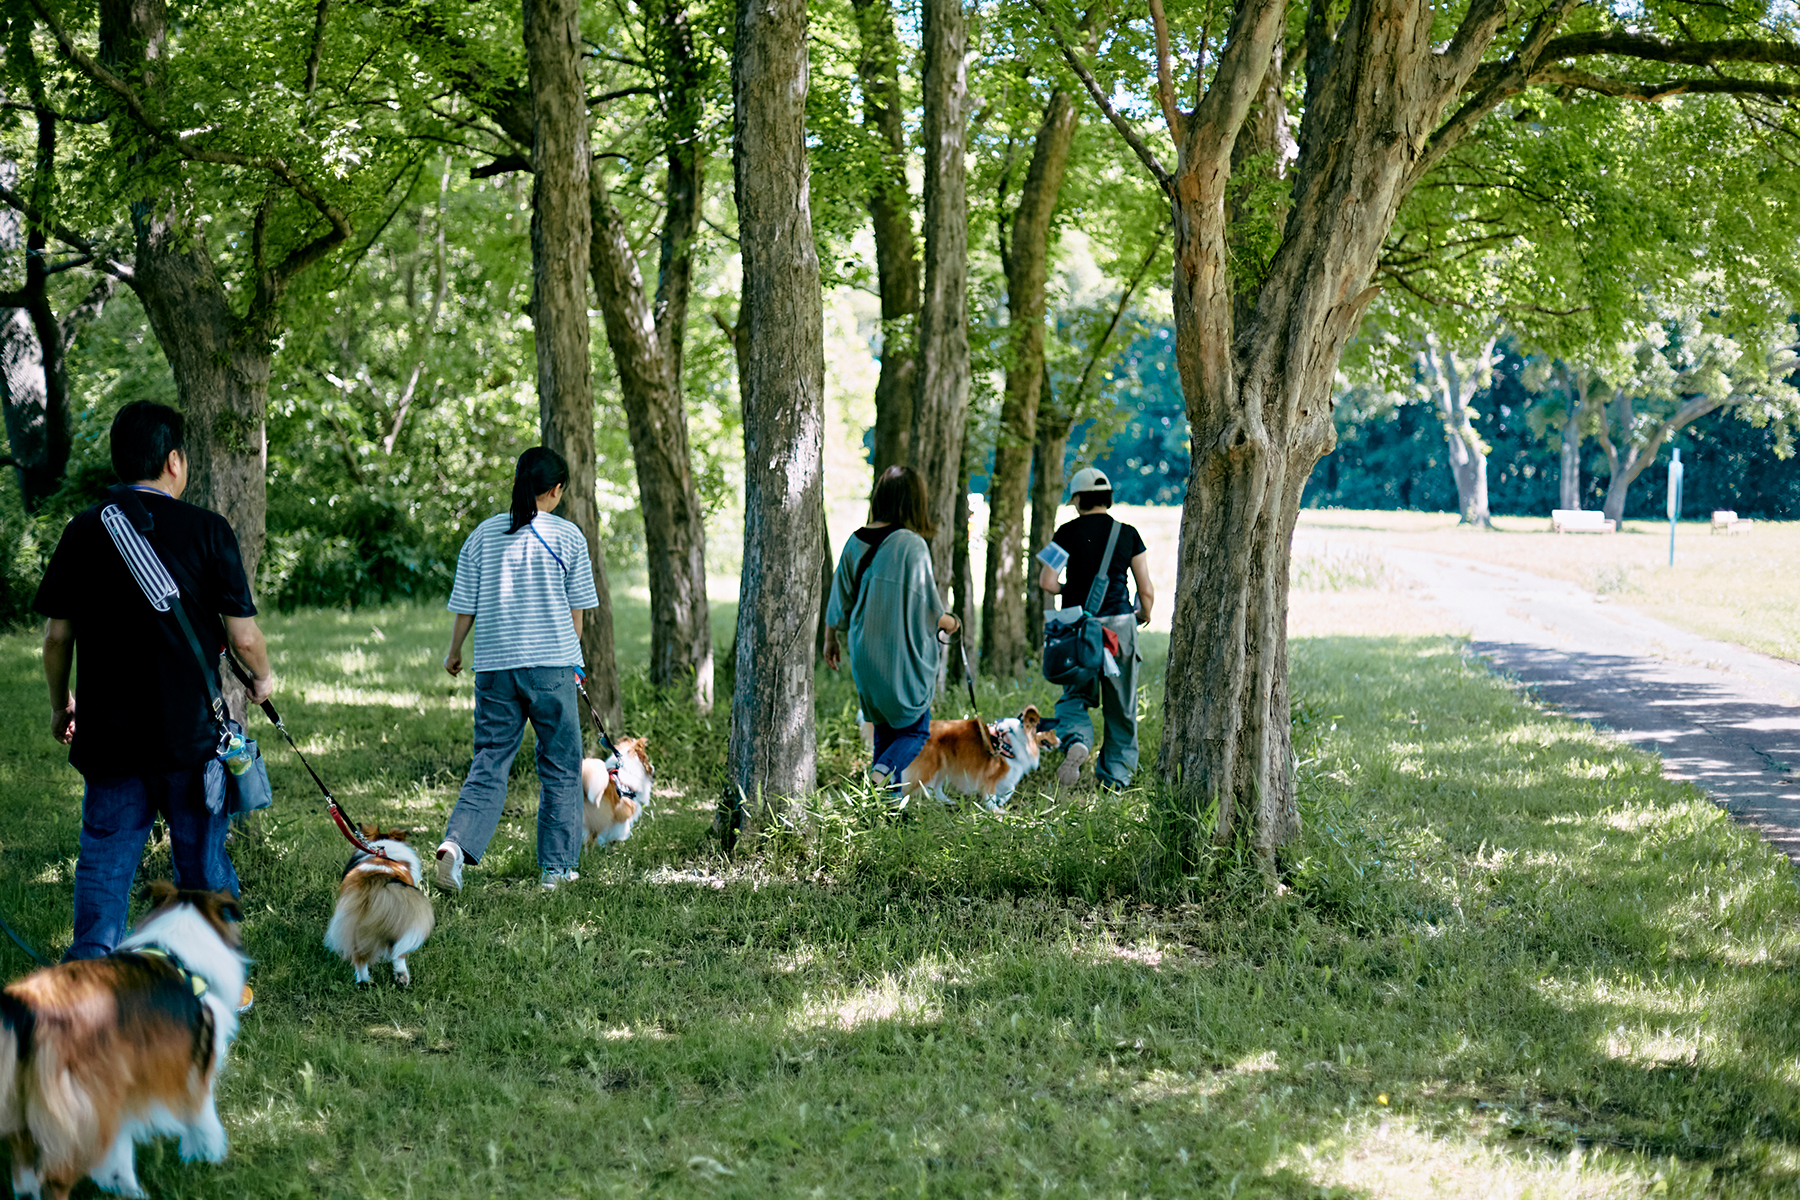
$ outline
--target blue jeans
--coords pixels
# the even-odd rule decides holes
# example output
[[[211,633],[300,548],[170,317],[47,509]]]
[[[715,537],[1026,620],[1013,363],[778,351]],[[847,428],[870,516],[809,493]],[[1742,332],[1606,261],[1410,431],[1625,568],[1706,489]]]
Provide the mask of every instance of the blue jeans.
[[[74,938],[64,961],[97,958],[111,953],[126,932],[131,887],[154,817],[160,812],[167,821],[171,839],[175,883],[182,888],[239,894],[239,880],[224,845],[231,818],[223,811],[215,815],[205,807],[203,766],[165,774],[86,780],[74,894]]]
[[[1137,738],[1136,688],[1138,663],[1136,618],[1132,613],[1100,618],[1103,625],[1118,636],[1121,646],[1118,677],[1102,676],[1082,688],[1066,687],[1055,708],[1056,728],[1064,752],[1077,742],[1091,745],[1094,729],[1088,710],[1100,706],[1105,737],[1095,768],[1096,781],[1104,786],[1120,788],[1128,785],[1140,759]]]
[[[931,716],[928,711],[912,724],[904,727],[893,727],[877,722],[873,723],[874,740],[871,773],[879,782],[886,781],[890,789],[897,794],[900,789],[900,775],[920,753],[929,737]]]
[[[541,787],[537,826],[539,866],[544,871],[569,871],[578,865],[583,824],[580,774],[583,752],[574,674],[570,666],[520,668],[475,674],[474,759],[448,824],[444,838],[462,848],[467,862],[478,863],[493,836],[504,807],[510,768],[521,743],[525,722],[529,719],[536,733],[536,764]]]

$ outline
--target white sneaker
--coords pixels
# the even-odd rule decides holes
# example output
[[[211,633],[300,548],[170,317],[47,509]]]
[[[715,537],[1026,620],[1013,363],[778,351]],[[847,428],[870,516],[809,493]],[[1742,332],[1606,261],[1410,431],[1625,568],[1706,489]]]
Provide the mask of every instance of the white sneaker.
[[[436,882],[439,888],[453,892],[459,892],[462,888],[462,874],[464,863],[464,854],[460,846],[453,842],[446,840],[438,848],[436,854]]]
[[[1065,754],[1062,764],[1058,767],[1056,775],[1058,783],[1067,786],[1075,784],[1079,778],[1081,765],[1089,756],[1089,748],[1084,742],[1073,742]]]
[[[560,883],[573,883],[579,879],[579,873],[573,870],[565,871],[544,871],[541,881],[542,889],[548,891],[555,890]]]

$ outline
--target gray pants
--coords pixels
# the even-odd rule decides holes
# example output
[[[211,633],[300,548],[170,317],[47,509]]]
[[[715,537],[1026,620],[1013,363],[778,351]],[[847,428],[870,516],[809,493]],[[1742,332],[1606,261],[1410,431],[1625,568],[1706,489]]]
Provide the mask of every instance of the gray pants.
[[[1135,695],[1138,667],[1136,615],[1123,614],[1101,618],[1102,625],[1116,634],[1122,649],[1117,661],[1121,673],[1115,677],[1102,676],[1082,688],[1066,687],[1056,706],[1057,732],[1064,751],[1077,742],[1091,745],[1094,731],[1088,709],[1098,706],[1102,709],[1104,740],[1095,767],[1096,779],[1103,784],[1121,787],[1128,785],[1139,760]]]
[[[542,871],[568,871],[578,866],[583,819],[580,773],[583,752],[574,676],[570,667],[533,667],[475,673],[474,760],[447,826],[445,839],[461,847],[468,862],[478,863],[494,833],[505,804],[510,767],[521,743],[525,721],[529,719],[536,732],[536,764],[541,786],[537,825],[538,861]]]

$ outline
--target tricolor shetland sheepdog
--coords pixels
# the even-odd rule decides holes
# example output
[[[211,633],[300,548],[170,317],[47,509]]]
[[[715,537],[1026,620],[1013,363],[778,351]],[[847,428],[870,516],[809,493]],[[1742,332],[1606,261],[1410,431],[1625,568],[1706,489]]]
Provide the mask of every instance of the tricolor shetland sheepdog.
[[[926,789],[941,802],[950,803],[945,788],[982,797],[985,806],[996,811],[1006,803],[1022,778],[1039,766],[1042,746],[1060,744],[1055,732],[1038,732],[1039,714],[1035,706],[1028,707],[1017,717],[1006,718],[989,727],[987,744],[976,720],[932,721],[928,741],[911,764],[902,771],[901,779],[907,799]]]
[[[583,759],[581,776],[585,802],[583,847],[596,842],[602,845],[627,839],[637,818],[642,812],[650,797],[654,773],[648,754],[648,741],[644,738],[623,738],[616,745],[617,754],[604,759]]]
[[[103,1189],[123,1196],[144,1197],[135,1174],[134,1144],[160,1135],[177,1134],[183,1160],[223,1161],[228,1139],[216,1110],[213,1087],[238,1026],[236,1011],[248,969],[239,934],[240,908],[227,894],[179,890],[166,880],[146,886],[142,896],[154,906],[111,956],[42,969],[7,986],[0,995],[0,1134],[10,1141],[15,1196],[61,1200],[86,1175]]]
[[[434,929],[435,916],[429,900],[420,888],[422,865],[416,853],[405,843],[406,831],[395,829],[384,833],[367,824],[361,827],[364,839],[387,856],[379,857],[358,851],[348,862],[340,886],[338,901],[323,944],[353,965],[357,984],[371,984],[370,965],[392,960],[395,983],[402,987],[410,985],[410,975],[405,956],[420,947]]]

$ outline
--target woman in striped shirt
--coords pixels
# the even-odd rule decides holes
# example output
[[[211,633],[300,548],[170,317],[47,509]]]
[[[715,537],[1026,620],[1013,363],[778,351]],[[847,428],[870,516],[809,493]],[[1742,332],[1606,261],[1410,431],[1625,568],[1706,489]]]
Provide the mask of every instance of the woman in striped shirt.
[[[911,467],[892,466],[879,477],[871,499],[870,522],[848,539],[835,574],[828,608],[825,653],[827,665],[836,671],[842,658],[840,636],[847,634],[851,670],[865,718],[874,725],[873,778],[897,791],[899,777],[929,738],[930,704],[936,688],[940,650],[936,632],[955,633],[960,625],[955,616],[945,612],[934,577],[928,539],[932,537],[924,481]]]
[[[579,640],[583,611],[598,604],[586,539],[576,525],[550,513],[559,504],[569,477],[566,462],[552,450],[536,446],[518,459],[510,509],[480,523],[461,548],[448,609],[454,613],[451,647],[443,665],[452,677],[461,673],[463,642],[473,627],[475,680],[474,759],[437,853],[436,879],[440,887],[459,892],[464,864],[480,862],[504,808],[510,768],[528,719],[537,733],[536,763],[541,786],[537,826],[541,883],[546,890],[576,879],[582,832],[581,739],[575,680],[583,664]]]

